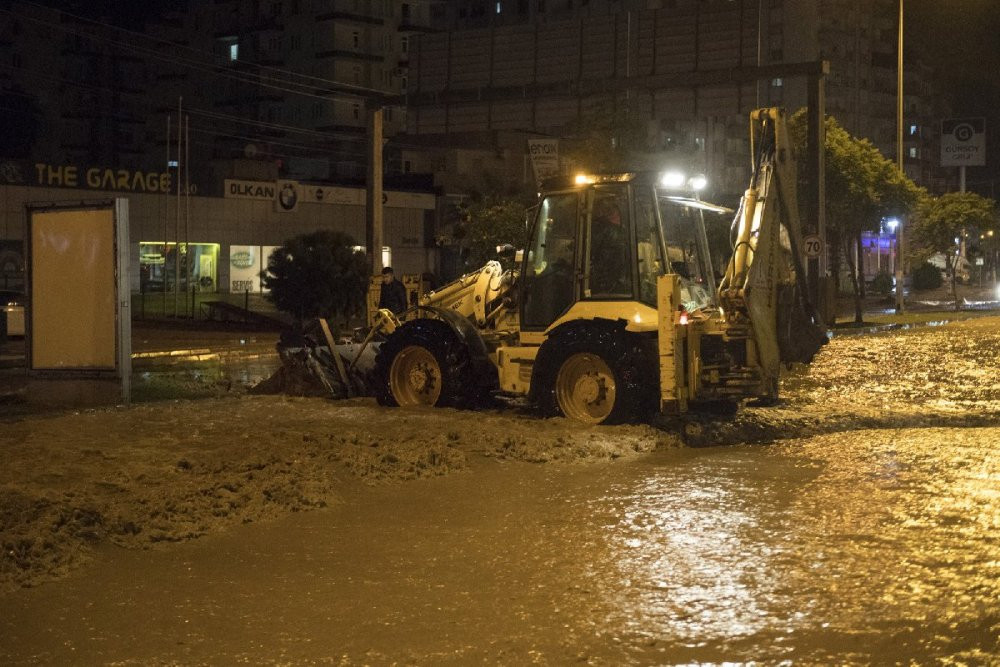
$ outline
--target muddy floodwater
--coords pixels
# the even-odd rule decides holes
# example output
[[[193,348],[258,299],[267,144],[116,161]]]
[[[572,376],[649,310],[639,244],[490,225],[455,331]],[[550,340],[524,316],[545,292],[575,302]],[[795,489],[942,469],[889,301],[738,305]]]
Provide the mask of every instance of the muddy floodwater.
[[[994,665],[1000,657],[1000,428],[857,430],[761,445],[665,450],[615,465],[545,466],[490,461],[465,474],[359,490],[343,505],[152,552],[103,551],[91,571],[7,598],[0,626],[2,662],[151,664],[178,663],[523,664],[653,664],[792,661],[797,664],[925,663],[939,660]]]
[[[223,394],[210,400],[149,403],[126,410],[87,411],[7,421],[0,435],[5,464],[0,467],[0,567],[0,664],[722,664],[1000,664],[1000,317],[986,317],[952,325],[832,339],[809,368],[793,369],[782,383],[783,402],[706,425],[702,448],[684,447],[676,433],[650,426],[587,427],[510,410],[485,412],[387,410],[364,398],[350,401],[225,394],[272,363],[267,350],[202,360],[191,391]],[[187,387],[191,369],[156,360],[148,389],[158,388],[157,371]]]

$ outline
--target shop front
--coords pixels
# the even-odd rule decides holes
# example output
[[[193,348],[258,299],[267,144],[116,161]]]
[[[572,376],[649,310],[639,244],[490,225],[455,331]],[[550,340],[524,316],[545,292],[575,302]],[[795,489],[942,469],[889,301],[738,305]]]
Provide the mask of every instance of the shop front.
[[[139,246],[139,262],[140,292],[145,293],[163,291],[173,291],[178,283],[181,291],[214,292],[219,291],[218,275],[218,264],[220,252],[220,243],[181,243],[154,241],[140,241]]]

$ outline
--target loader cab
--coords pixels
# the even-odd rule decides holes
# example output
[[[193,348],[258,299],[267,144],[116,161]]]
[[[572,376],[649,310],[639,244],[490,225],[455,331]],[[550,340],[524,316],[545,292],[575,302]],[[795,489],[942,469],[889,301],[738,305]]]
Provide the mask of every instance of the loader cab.
[[[655,174],[616,174],[547,185],[539,200],[521,270],[521,328],[526,331],[544,331],[578,303],[592,304],[588,312],[606,310],[612,314],[620,312],[622,302],[637,302],[655,310],[657,277],[669,272],[681,275],[683,298],[690,311],[712,305],[715,291],[701,212],[674,190],[664,189]]]

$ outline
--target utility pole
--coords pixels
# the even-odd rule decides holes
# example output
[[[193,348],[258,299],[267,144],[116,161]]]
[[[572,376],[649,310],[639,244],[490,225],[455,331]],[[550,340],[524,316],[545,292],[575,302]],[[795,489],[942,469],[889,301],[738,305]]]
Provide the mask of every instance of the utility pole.
[[[825,207],[825,77],[829,72],[829,62],[820,60],[818,72],[808,78],[807,125],[807,191],[806,196],[808,216],[804,225],[808,233],[815,234],[820,238],[822,248],[819,256],[815,258],[808,258],[806,262],[807,284],[809,292],[809,299],[824,320],[828,319],[827,312],[834,305],[826,303],[827,249]]]
[[[163,263],[161,268],[162,292],[162,314],[165,318],[167,314],[167,297],[168,289],[167,266],[166,262],[167,254],[167,240],[169,232],[168,228],[169,222],[169,208],[163,215],[163,222],[162,253]],[[166,169],[169,173],[170,165],[170,153],[172,133],[171,128],[171,117],[168,113],[166,127]]]
[[[175,246],[174,289],[174,318],[179,317],[180,271],[180,243],[181,211],[181,169],[185,167],[181,159],[182,152],[183,116],[182,97],[178,99],[178,118],[177,159],[178,165],[177,169],[176,198],[175,232],[174,236]]]
[[[366,104],[366,111],[368,115],[368,129],[369,147],[366,202],[366,247],[370,257],[372,276],[378,276],[382,269],[383,223],[383,109],[380,101],[370,100]]]
[[[903,135],[904,83],[903,67],[904,41],[904,0],[899,0],[897,71],[897,162],[901,174],[905,174]],[[896,313],[904,313],[903,278],[904,274],[903,259],[904,241],[903,243],[904,224],[901,219],[896,230],[896,264],[895,268],[896,290]]]
[[[190,288],[190,281],[192,270],[190,261],[189,244],[190,214],[190,186],[189,163],[190,148],[189,131],[189,115],[185,115],[184,120],[184,144],[185,148],[184,159],[185,208],[184,221],[184,246],[185,268],[185,281],[186,293]],[[194,305],[192,302],[191,307],[190,317],[194,318]],[[185,313],[187,314],[188,299],[185,297]]]

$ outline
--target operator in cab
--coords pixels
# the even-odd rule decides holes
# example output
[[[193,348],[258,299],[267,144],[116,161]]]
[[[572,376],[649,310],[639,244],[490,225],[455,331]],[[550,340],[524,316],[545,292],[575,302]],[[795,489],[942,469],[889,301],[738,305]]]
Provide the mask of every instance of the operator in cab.
[[[406,290],[402,282],[395,278],[392,267],[385,267],[382,271],[382,283],[378,307],[380,309],[387,309],[397,315],[403,312],[407,307],[407,299]]]

